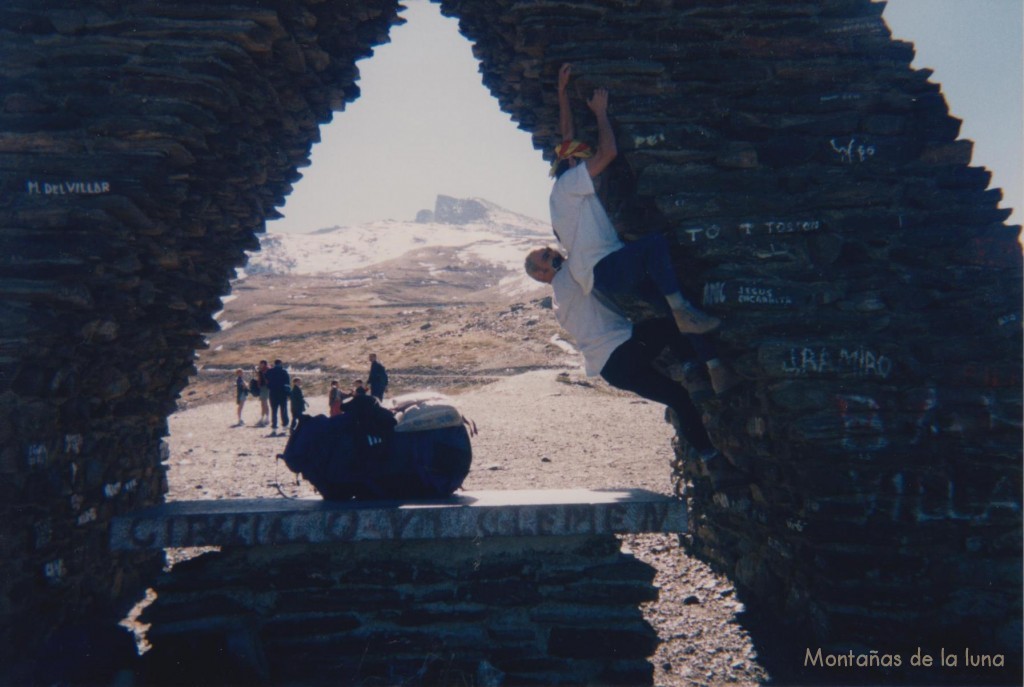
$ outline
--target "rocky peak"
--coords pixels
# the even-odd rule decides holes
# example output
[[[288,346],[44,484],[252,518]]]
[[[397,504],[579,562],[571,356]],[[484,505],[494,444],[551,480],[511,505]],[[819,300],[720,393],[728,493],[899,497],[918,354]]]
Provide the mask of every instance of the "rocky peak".
[[[439,194],[436,199],[433,212],[426,209],[420,211],[415,218],[417,222],[432,222],[461,225],[477,221],[483,221],[488,219],[491,204],[477,199],[461,199]]]

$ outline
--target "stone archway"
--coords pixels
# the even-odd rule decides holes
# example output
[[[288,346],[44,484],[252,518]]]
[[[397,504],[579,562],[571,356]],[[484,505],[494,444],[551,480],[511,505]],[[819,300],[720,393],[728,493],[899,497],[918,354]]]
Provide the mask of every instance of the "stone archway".
[[[937,86],[909,67],[913,47],[891,40],[876,4],[865,0],[735,3],[646,0],[591,3],[441,1],[476,47],[486,86],[541,149],[555,138],[554,74],[563,60],[577,64],[580,92],[599,82],[616,92],[614,119],[622,158],[607,204],[625,232],[669,231],[687,287],[703,293],[705,307],[729,317],[722,337],[751,381],[744,393],[712,409],[711,431],[750,479],[716,489],[680,454],[681,477],[691,483],[695,552],[725,568],[750,599],[828,644],[974,643],[1019,656],[1021,523],[1021,258],[1017,227],[1008,227],[986,171],[975,167]],[[321,123],[357,96],[355,60],[383,41],[397,17],[397,3],[296,0],[225,5],[197,2],[124,6],[104,0],[49,6],[15,0],[0,13],[3,41],[0,228],[3,238],[0,381],[3,497],[3,653],[31,660],[56,627],[117,617],[159,561],[106,551],[109,518],[162,499],[161,436],[235,267],[296,180]]]

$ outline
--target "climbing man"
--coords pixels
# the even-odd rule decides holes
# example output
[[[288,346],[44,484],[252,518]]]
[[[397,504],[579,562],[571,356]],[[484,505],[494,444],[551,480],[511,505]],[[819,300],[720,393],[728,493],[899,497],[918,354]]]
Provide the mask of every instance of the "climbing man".
[[[669,244],[662,234],[650,234],[629,243],[623,243],[596,193],[594,181],[617,156],[617,145],[607,112],[608,92],[603,88],[596,89],[587,104],[597,120],[598,140],[596,151],[574,138],[574,124],[567,90],[572,66],[567,63],[560,68],[558,79],[559,125],[562,141],[555,149],[556,158],[551,173],[556,178],[549,200],[553,232],[568,254],[567,268],[585,294],[593,293],[609,307],[620,310],[630,301],[643,300],[664,311],[666,305],[680,332],[694,336],[691,341],[700,362],[706,366],[714,392],[721,395],[735,387],[741,381],[719,358],[714,345],[704,337],[697,336],[714,330],[720,325],[720,319],[701,312],[684,298],[670,259]],[[702,385],[699,367],[692,363],[687,369],[687,376],[694,387]]]
[[[707,465],[721,455],[712,444],[704,427],[701,416],[684,387],[661,374],[654,363],[666,346],[684,360],[692,356],[692,349],[669,317],[646,320],[635,325],[591,294],[586,293],[570,274],[565,257],[554,248],[547,247],[529,252],[525,263],[526,271],[534,279],[553,287],[553,308],[558,322],[574,339],[584,358],[586,375],[600,376],[614,387],[632,392],[644,398],[669,406],[676,413],[683,436],[694,448]]]

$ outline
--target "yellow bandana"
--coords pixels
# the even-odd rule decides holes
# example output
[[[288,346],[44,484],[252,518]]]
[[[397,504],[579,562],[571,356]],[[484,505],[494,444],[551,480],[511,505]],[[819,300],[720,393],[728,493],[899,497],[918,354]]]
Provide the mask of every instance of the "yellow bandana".
[[[553,161],[549,175],[553,177],[558,164],[563,160],[571,158],[580,158],[585,159],[590,157],[594,154],[591,149],[587,144],[577,140],[567,140],[555,147],[555,160]]]

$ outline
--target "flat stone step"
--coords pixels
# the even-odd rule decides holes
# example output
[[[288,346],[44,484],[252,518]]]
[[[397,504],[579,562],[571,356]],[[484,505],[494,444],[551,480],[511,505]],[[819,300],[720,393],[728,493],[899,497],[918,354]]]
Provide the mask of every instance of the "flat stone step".
[[[332,502],[319,499],[262,499],[171,502],[115,518],[111,525],[110,544],[111,550],[133,550],[205,546],[237,547],[351,541],[456,539],[513,536],[555,537],[639,533],[677,533],[687,531],[686,503],[664,495],[640,489],[610,490],[569,489],[561,490],[465,491],[446,499],[418,501],[364,501]]]

